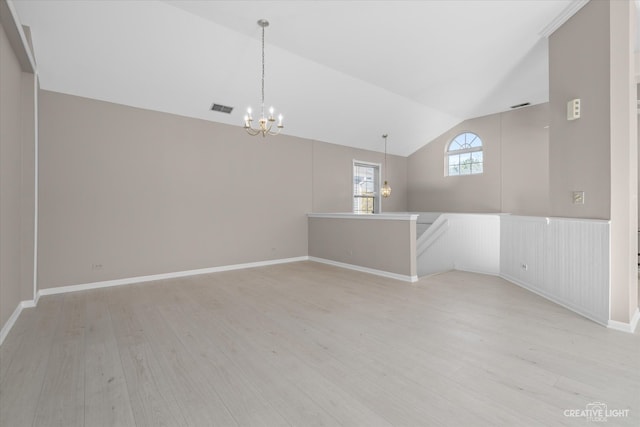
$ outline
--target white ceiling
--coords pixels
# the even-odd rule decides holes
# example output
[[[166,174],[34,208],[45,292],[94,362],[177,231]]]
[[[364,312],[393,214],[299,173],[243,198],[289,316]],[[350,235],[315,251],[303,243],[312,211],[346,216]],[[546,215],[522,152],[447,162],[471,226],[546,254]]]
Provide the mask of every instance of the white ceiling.
[[[266,103],[285,115],[285,134],[380,151],[384,149],[383,133],[389,133],[388,146],[390,153],[408,155],[464,119],[507,110],[511,105],[527,102],[534,104],[548,101],[547,34],[550,26],[572,15],[585,0],[407,1],[61,1],[13,0],[21,23],[30,27],[42,88],[86,97],[240,126],[247,106],[260,107],[260,30],[255,21],[264,17],[272,23],[266,30]],[[213,102],[236,107],[230,116],[208,110]]]

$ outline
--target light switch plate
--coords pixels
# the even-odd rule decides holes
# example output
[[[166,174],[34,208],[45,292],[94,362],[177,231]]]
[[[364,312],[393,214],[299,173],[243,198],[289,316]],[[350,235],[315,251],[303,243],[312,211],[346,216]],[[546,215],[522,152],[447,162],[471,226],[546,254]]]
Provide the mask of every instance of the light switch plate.
[[[572,196],[573,204],[584,204],[585,202],[585,192],[583,191],[573,191]]]

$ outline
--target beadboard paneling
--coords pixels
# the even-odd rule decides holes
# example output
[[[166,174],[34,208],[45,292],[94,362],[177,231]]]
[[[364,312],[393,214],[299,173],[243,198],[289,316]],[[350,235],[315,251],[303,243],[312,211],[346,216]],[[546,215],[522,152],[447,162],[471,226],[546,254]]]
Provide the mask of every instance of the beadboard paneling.
[[[500,275],[505,278],[585,316],[599,323],[606,325],[609,318],[609,222],[602,220],[509,216],[503,216],[501,222]]]

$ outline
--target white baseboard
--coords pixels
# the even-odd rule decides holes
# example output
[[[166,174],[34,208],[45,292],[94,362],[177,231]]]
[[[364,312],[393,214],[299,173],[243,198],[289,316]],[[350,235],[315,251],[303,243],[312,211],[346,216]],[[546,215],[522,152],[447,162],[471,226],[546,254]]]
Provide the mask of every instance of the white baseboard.
[[[207,268],[135,277],[73,285],[42,289],[38,291],[34,300],[29,300],[20,302],[10,317],[0,330],[0,345],[1,345],[18,318],[23,308],[36,307],[41,296],[50,295],[94,289],[138,283],[204,274],[227,271],[260,267],[308,260],[309,256],[301,256],[290,258],[280,259],[238,264]]]
[[[75,285],[65,286],[43,289],[39,290],[37,297],[56,294],[79,291],[132,284],[191,276],[205,274],[227,271],[260,267],[308,260],[307,256],[300,257],[262,261],[257,262],[229,265],[175,272],[127,278],[88,283]]]
[[[611,320],[608,321],[607,327],[616,330],[629,333],[635,333],[637,327],[640,320],[640,309],[636,308],[630,322],[627,323]]]
[[[384,271],[356,265],[339,262],[337,261],[320,258],[309,256],[307,260],[330,265],[343,268],[371,274],[394,279],[412,283],[418,281],[418,276],[413,276],[405,275]]]
[[[5,323],[0,331],[0,346],[1,346],[9,332],[12,328],[19,316],[23,309],[26,308],[35,307],[35,304],[33,300],[26,300],[28,301],[23,301],[18,304],[16,308],[12,314]]]
[[[580,308],[567,303],[532,287],[508,275],[500,274],[500,277],[504,279],[541,296],[578,314],[608,328],[629,333],[634,333],[640,321],[640,311],[637,307],[630,322],[628,323],[611,320],[605,320],[592,313],[587,312]]]
[[[574,306],[553,296],[533,287],[528,284],[510,276],[505,274],[501,274],[498,276],[512,283],[538,295],[573,312],[597,323],[603,326],[607,326],[607,320],[601,318],[595,314],[587,311],[579,307]]]

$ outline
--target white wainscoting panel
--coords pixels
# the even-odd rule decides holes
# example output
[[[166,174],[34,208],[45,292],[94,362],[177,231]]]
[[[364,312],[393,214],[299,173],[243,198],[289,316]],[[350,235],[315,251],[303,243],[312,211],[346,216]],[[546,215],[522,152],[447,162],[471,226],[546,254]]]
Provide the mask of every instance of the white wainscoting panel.
[[[543,217],[525,217],[503,216],[501,223],[501,265],[500,272],[502,276],[519,283],[527,283],[531,287],[545,290],[550,287],[545,285],[544,270],[544,233],[547,226],[547,220]]]
[[[418,277],[454,269],[487,274],[498,275],[500,271],[500,214],[456,214],[444,213],[439,216],[417,241],[417,263]]]
[[[609,221],[576,219],[512,216],[506,215],[501,218],[501,247],[500,276],[522,286],[601,324],[607,325],[609,317]]]

